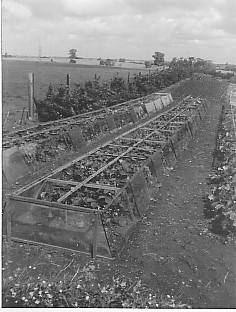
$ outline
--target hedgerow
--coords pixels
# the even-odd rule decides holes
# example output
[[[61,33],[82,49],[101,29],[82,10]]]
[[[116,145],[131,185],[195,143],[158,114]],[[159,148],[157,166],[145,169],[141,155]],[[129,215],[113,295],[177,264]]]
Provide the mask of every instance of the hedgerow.
[[[108,82],[101,81],[100,77],[95,76],[94,80],[88,81],[83,85],[81,84],[75,84],[74,88],[69,90],[67,86],[62,86],[56,87],[50,84],[45,98],[36,102],[39,121],[49,121],[80,114],[105,107],[108,107],[158,91],[186,78],[190,77],[195,73],[206,72],[205,65],[205,61],[196,59],[193,64],[193,59],[173,59],[168,68],[161,71],[152,71],[146,74],[139,73],[134,75],[132,78],[127,81],[121,77],[116,76]]]

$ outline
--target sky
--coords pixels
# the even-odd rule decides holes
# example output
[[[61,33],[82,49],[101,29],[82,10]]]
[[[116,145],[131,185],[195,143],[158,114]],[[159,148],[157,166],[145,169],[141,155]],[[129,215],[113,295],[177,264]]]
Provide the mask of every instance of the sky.
[[[145,59],[152,59],[153,52],[158,51],[165,53],[165,59],[170,60],[174,57],[187,57],[192,56],[212,60],[218,63],[236,63],[236,0],[2,0],[2,51],[10,54],[23,55],[39,55],[39,46],[41,46],[41,55],[52,56],[67,56],[69,49],[74,48],[78,50],[78,56],[87,57],[118,58]]]

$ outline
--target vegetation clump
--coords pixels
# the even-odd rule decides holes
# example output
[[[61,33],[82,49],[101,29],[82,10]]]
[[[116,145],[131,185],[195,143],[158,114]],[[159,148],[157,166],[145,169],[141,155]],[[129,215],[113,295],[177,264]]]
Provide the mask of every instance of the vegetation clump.
[[[212,186],[210,192],[204,199],[205,206],[204,211],[205,217],[209,219],[209,229],[214,233],[228,236],[236,233],[236,197],[235,192],[236,174],[235,165],[236,161],[234,145],[234,132],[232,126],[232,116],[229,110],[226,114],[224,105],[223,108],[218,127],[218,132],[215,150],[213,154],[214,159],[213,164],[213,171],[208,179],[208,183]]]
[[[123,277],[117,278],[113,278],[110,282],[100,283],[96,276],[96,266],[92,264],[88,264],[79,271],[77,280],[74,275],[70,281],[61,281],[53,282],[39,281],[34,283],[20,284],[18,283],[10,285],[3,290],[3,298],[2,303],[3,307],[34,307],[47,308],[52,307],[57,308],[61,307],[84,308],[157,308],[192,308],[189,304],[183,303],[172,296],[168,295],[165,296],[160,294],[159,291],[155,292],[142,284],[138,278],[134,281],[128,278]]]

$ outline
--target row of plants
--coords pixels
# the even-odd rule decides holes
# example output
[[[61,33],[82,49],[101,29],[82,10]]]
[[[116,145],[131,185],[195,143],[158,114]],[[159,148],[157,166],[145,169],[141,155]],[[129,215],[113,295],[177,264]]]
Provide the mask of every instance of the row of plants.
[[[43,122],[48,121],[55,120],[76,115],[111,106],[133,99],[144,96],[162,89],[184,79],[192,77],[194,73],[199,72],[203,73],[209,71],[206,66],[206,62],[202,60],[199,64],[196,63],[193,71],[192,61],[188,59],[178,59],[174,58],[170,63],[168,68],[161,71],[150,71],[147,73],[141,73],[133,75],[133,77],[127,81],[123,78],[118,76],[113,77],[110,81],[101,81],[100,77],[95,76],[94,80],[85,82],[84,85],[76,83],[73,89],[69,90],[67,86],[62,85],[57,87],[50,84],[45,98],[36,102],[37,111],[39,120]]]
[[[209,228],[213,233],[225,236],[235,235],[236,231],[236,171],[235,166],[236,162],[235,147],[235,130],[233,126],[232,115],[229,105],[227,105],[222,107],[222,112],[219,120],[216,143],[216,147],[213,154],[213,170],[208,179],[208,182],[211,187],[210,191],[204,199],[204,214],[207,219],[209,219]]]

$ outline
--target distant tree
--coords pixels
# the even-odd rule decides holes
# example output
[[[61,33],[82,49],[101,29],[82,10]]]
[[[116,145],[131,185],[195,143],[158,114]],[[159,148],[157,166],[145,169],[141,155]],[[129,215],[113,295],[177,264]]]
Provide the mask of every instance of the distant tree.
[[[149,61],[145,61],[144,63],[146,68],[150,68],[151,66],[151,62]]]
[[[159,52],[155,52],[153,56],[152,56],[154,59],[154,65],[164,65],[164,53]]]
[[[114,66],[114,61],[111,59],[106,59],[105,61],[105,65],[108,66]]]
[[[77,54],[77,49],[70,49],[69,51],[69,55],[70,63],[75,63],[75,59],[77,58],[76,52]]]

